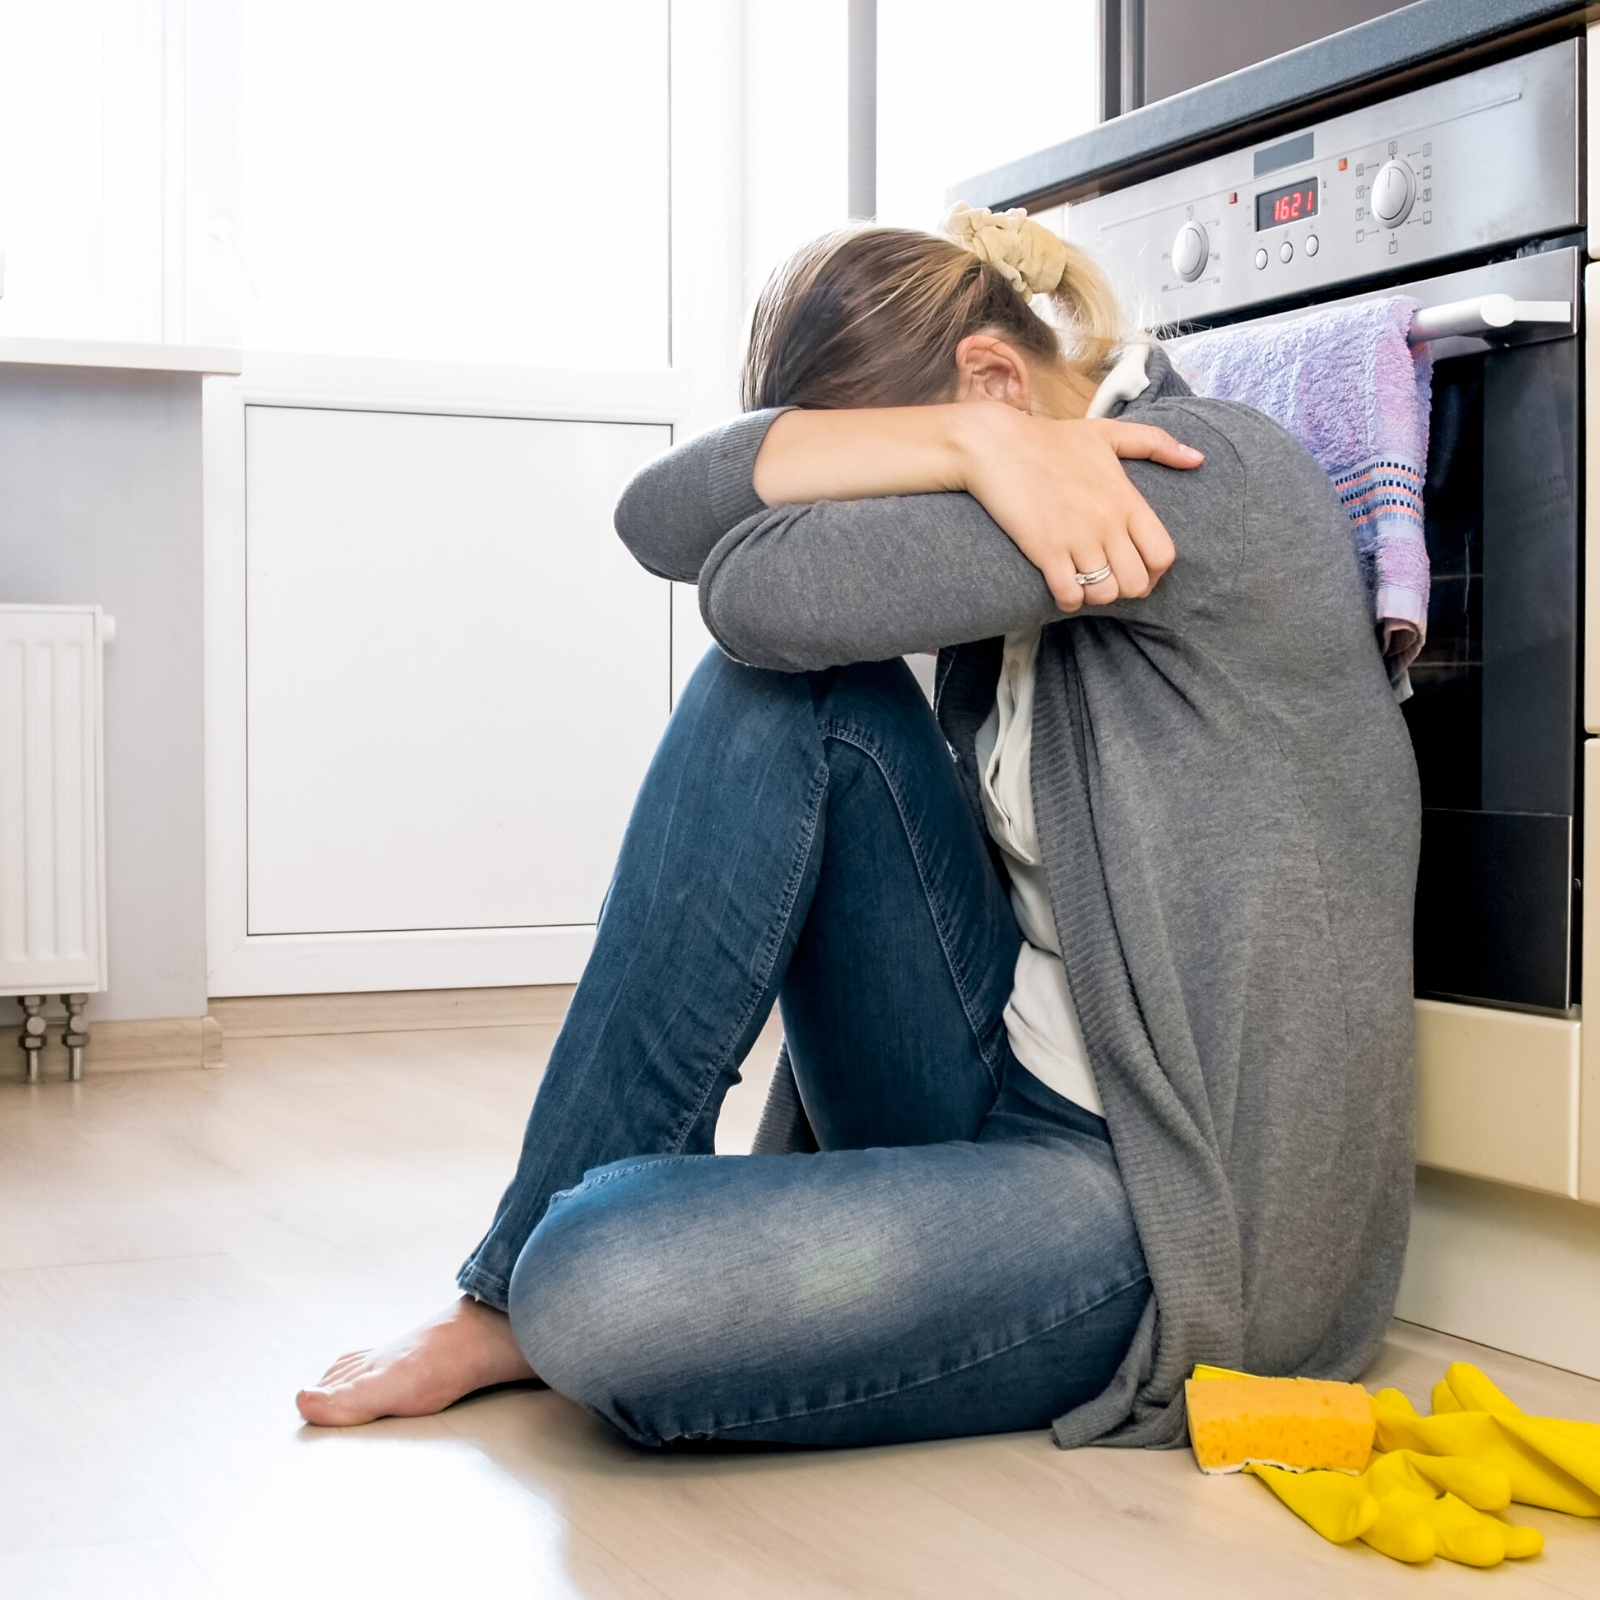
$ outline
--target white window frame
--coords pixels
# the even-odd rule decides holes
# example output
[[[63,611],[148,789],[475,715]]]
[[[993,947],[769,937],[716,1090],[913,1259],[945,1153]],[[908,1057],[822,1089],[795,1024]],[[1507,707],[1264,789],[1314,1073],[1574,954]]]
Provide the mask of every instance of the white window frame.
[[[206,380],[203,409],[209,993],[217,996],[513,985],[575,981],[592,944],[592,927],[251,936],[247,922],[245,566],[245,413],[250,405],[291,405],[517,418],[666,423],[680,440],[726,416],[736,407],[735,374],[740,328],[743,215],[742,171],[743,43],[740,0],[674,0],[670,7],[671,367],[652,371],[572,371],[245,351],[240,376]],[[673,696],[706,644],[692,588],[672,586]],[[237,82],[237,31],[217,23],[208,32],[205,50],[190,50],[190,72],[213,83]],[[237,216],[223,207],[187,233],[225,242]],[[212,130],[212,152],[234,149],[232,126]],[[610,202],[625,216],[625,195]]]

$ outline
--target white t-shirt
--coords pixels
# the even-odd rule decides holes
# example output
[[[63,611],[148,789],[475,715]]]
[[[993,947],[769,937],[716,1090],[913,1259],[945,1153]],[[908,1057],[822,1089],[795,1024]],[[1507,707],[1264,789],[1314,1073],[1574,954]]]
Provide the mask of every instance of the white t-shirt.
[[[1021,1064],[1057,1093],[1100,1116],[1102,1106],[1062,958],[1046,872],[1040,851],[1031,785],[1035,671],[1041,631],[1035,628],[1007,635],[995,704],[976,736],[982,806],[990,834],[1005,857],[1012,882],[1011,901],[1023,939],[1004,1016],[1012,1050]],[[1114,403],[1133,399],[1147,388],[1145,344],[1128,348],[1094,394],[1087,416],[1104,416]]]

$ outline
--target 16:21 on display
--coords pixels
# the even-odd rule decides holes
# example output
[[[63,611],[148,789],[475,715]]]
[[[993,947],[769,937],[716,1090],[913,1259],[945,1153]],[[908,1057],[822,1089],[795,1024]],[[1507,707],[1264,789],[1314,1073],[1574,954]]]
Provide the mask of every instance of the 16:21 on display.
[[[1316,177],[1257,195],[1255,202],[1257,231],[1317,215],[1319,187]]]

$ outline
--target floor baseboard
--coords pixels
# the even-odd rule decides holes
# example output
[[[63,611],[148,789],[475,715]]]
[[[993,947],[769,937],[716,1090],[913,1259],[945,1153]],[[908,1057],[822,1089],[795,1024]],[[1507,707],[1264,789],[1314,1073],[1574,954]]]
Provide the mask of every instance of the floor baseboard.
[[[212,1016],[121,1020],[95,1019],[91,1014],[88,1023],[90,1042],[84,1056],[85,1075],[157,1070],[190,1070],[222,1066],[222,1031]],[[50,1025],[39,1066],[41,1081],[65,1080],[69,1074],[66,1047],[60,1043],[61,1020],[53,1003],[45,1009]],[[18,1048],[12,1059],[16,1077],[23,1074],[23,1052]]]
[[[1396,1315],[1410,1322],[1591,1377],[1600,1377],[1600,1208],[1565,1199],[1423,1168],[1418,1175],[1409,1246]]]
[[[89,1013],[90,1041],[84,1063],[85,1074],[222,1067],[226,1039],[284,1037],[560,1024],[575,986],[569,985],[534,986],[212,998],[206,1016],[125,1020],[98,1019]],[[53,1002],[46,1007],[51,1026],[39,1065],[42,1082],[67,1078],[67,1051],[59,1041],[61,1019]],[[18,1077],[23,1074],[24,1057],[19,1047],[13,1063]]]
[[[225,1039],[560,1024],[573,991],[573,985],[540,985],[532,986],[271,996],[212,997],[208,1005]]]

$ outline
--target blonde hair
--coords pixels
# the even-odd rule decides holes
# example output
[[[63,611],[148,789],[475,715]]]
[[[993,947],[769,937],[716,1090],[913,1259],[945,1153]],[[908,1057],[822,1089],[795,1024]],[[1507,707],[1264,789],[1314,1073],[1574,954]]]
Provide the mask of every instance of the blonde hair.
[[[990,331],[1038,361],[1066,361],[1094,377],[1104,373],[1124,336],[1122,315],[1110,283],[1091,257],[1018,212],[996,216],[958,206],[947,223],[955,237],[875,225],[828,234],[802,247],[770,278],[755,307],[741,379],[741,400],[746,410],[785,405],[829,409],[935,403],[953,398],[957,387],[956,348],[971,333]],[[1054,315],[1047,321],[1029,303],[1042,294]]]

